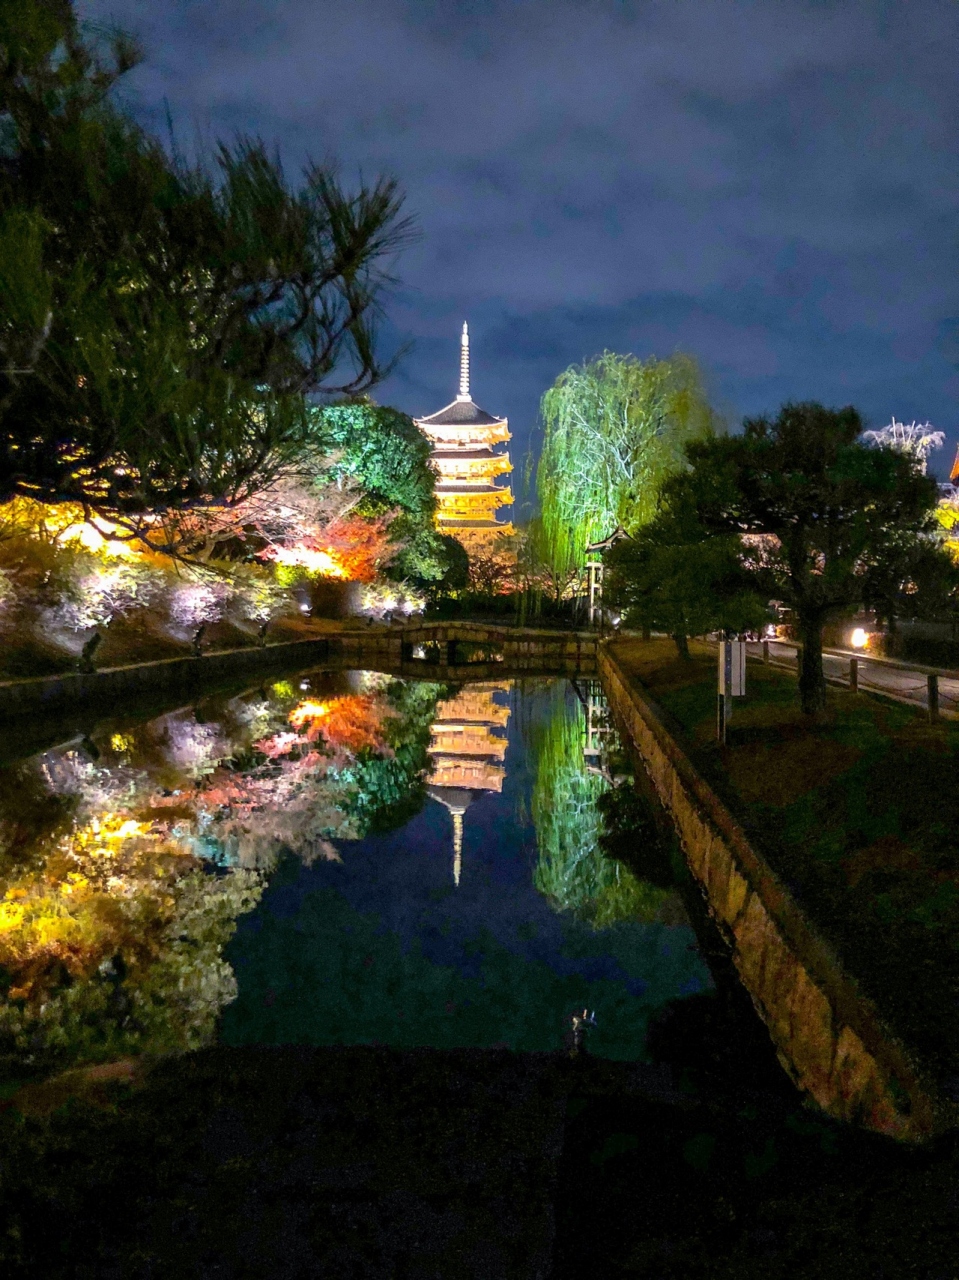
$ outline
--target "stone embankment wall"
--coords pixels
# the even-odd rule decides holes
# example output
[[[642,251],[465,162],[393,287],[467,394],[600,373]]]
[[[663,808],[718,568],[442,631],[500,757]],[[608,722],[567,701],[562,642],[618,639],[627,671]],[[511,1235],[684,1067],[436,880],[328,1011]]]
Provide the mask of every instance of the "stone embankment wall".
[[[612,706],[630,736],[661,799],[673,817],[691,871],[703,889],[711,914],[731,946],[733,961],[774,1042],[781,1063],[800,1087],[831,1115],[904,1140],[921,1141],[959,1123],[959,1107],[943,1098],[898,1040],[881,1023],[872,1004],[860,994],[827,944],[817,935],[793,899],[665,727],[656,708],[619,663],[613,646],[601,645],[598,658],[599,671]]]
[[[512,629],[461,622],[453,623],[415,623],[400,627],[374,627],[335,631],[319,638],[234,650],[103,669],[87,674],[73,673],[0,683],[0,720],[56,714],[83,707],[116,709],[118,702],[150,694],[193,697],[217,682],[249,677],[252,683],[265,673],[299,668],[326,661],[385,669],[422,679],[486,679],[511,674],[571,674],[595,672],[596,634]],[[494,661],[473,662],[460,660],[456,646],[465,644],[483,646],[496,656]],[[430,662],[412,657],[415,646],[438,644],[444,661]]]
[[[102,705],[115,709],[116,701],[147,693],[183,692],[188,697],[218,681],[247,675],[254,681],[258,674],[324,660],[329,654],[329,641],[323,638],[206,654],[198,658],[186,657],[101,669],[89,674],[73,673],[0,683],[0,719],[49,714],[84,705]]]

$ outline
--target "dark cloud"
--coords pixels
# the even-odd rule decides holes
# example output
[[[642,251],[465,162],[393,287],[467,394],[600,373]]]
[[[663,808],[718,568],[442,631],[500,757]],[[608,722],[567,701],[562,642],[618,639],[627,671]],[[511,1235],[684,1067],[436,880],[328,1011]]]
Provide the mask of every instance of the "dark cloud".
[[[391,307],[388,339],[415,338],[415,351],[379,394],[411,412],[432,411],[455,393],[458,326],[467,317],[474,335],[474,393],[491,411],[509,414],[522,455],[535,422],[539,394],[565,366],[606,348],[664,355],[681,348],[699,357],[717,399],[734,419],[797,397],[856,404],[876,426],[891,417],[927,419],[959,439],[956,361],[957,116],[959,9],[948,0],[806,2],[697,0],[627,3],[614,0],[201,0],[145,6],[137,0],[86,0],[84,13],[139,31],[148,55],[124,92],[144,122],[162,129],[167,101],[182,138],[207,140],[241,131],[277,142],[290,170],[308,155],[339,157],[345,175],[390,171],[402,181],[423,236],[398,264],[404,284]]]

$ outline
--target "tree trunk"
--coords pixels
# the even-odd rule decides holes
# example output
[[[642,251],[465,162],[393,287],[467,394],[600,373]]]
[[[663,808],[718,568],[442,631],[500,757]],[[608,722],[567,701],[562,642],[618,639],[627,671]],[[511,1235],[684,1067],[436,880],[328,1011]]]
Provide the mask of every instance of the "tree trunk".
[[[642,631],[642,640],[645,642],[649,642],[651,639],[651,629],[647,626],[643,626]]]
[[[683,660],[690,660],[690,655],[688,644],[688,637],[682,633],[676,633],[671,637],[676,645],[679,657]]]
[[[802,657],[799,679],[799,687],[802,711],[808,715],[814,715],[824,710],[826,698],[826,688],[823,670],[822,655],[822,636],[823,622],[819,616],[808,619],[800,619],[800,638]]]

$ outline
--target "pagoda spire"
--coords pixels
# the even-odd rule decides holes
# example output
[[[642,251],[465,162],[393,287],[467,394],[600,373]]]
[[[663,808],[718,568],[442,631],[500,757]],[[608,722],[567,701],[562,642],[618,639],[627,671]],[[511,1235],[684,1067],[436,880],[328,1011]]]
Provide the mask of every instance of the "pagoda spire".
[[[460,377],[459,393],[456,401],[469,402],[471,398],[469,386],[469,344],[468,325],[464,321],[461,338]]]
[[[454,883],[458,887],[461,875],[463,830],[463,811],[459,810],[452,811],[454,838],[454,850],[453,873]]]

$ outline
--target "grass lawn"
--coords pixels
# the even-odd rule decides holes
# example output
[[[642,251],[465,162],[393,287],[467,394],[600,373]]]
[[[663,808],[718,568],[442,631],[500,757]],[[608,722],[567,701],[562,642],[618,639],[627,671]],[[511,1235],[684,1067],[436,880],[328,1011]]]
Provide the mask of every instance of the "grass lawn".
[[[795,675],[756,663],[747,664],[747,698],[735,702],[729,743],[722,748],[716,740],[716,649],[693,643],[691,661],[679,661],[671,641],[625,642],[614,651],[663,709],[698,769],[737,816],[749,836],[839,954],[848,973],[875,1002],[882,1016],[910,1047],[917,1049],[948,1091],[959,1094],[959,722],[928,723],[921,711],[868,695],[829,688],[825,714],[812,723],[799,710]]]

